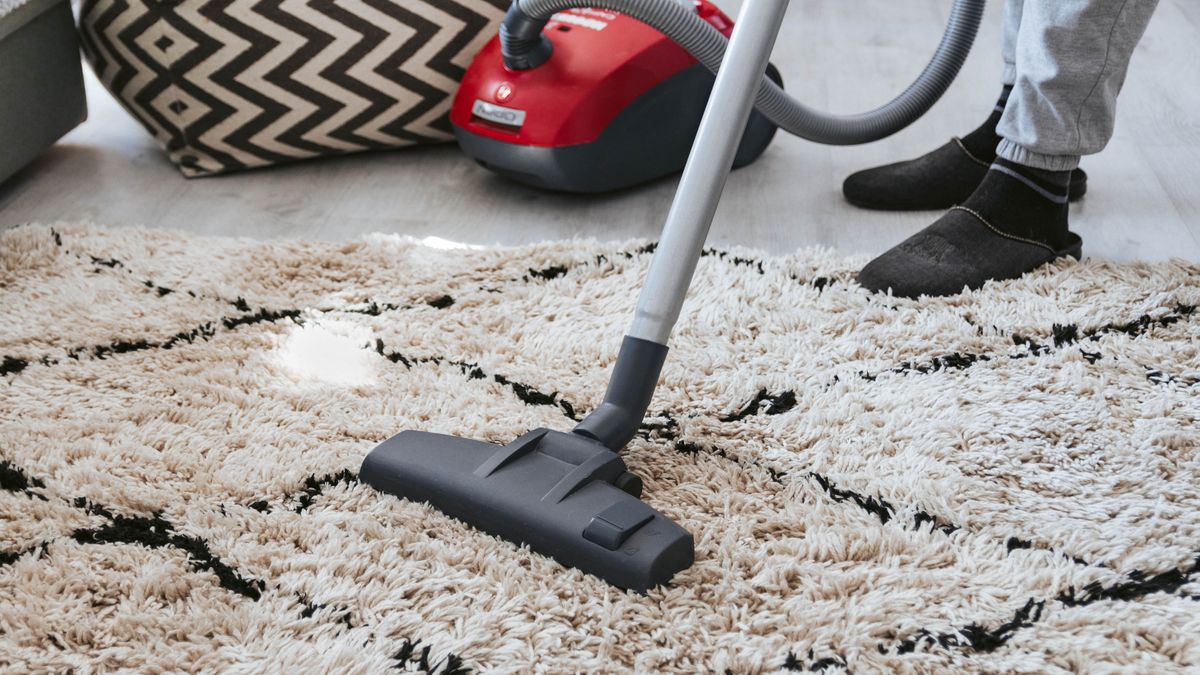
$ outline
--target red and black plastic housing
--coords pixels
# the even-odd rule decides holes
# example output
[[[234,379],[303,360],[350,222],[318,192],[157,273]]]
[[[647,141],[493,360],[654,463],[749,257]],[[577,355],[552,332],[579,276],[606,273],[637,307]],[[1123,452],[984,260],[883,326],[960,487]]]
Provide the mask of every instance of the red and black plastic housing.
[[[542,64],[526,69],[510,69],[504,64],[499,36],[488,42],[474,60],[461,83],[451,111],[451,121],[461,148],[486,168],[535,187],[574,192],[604,192],[634,185],[679,171],[685,163],[715,77],[679,46],[656,30],[628,16],[606,10],[583,8],[557,13],[546,25],[543,33],[552,51]],[[752,162],[768,147],[776,127],[755,111],[748,124],[733,166],[740,167]],[[728,37],[734,22],[707,0],[695,0],[696,13]],[[779,83],[778,73],[770,66],[767,73]]]

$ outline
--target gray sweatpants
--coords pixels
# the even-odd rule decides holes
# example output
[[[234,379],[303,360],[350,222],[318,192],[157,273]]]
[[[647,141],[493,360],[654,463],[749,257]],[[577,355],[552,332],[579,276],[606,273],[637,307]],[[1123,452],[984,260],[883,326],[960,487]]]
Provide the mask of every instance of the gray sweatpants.
[[[1158,0],[1007,0],[1004,10],[1004,83],[1013,86],[997,129],[1001,141],[997,150],[998,155],[1016,163],[1048,170],[1065,170],[1077,167],[1081,155],[1096,153],[1103,149],[1113,134],[1116,101],[1127,71],[1132,52],[1145,30]]]

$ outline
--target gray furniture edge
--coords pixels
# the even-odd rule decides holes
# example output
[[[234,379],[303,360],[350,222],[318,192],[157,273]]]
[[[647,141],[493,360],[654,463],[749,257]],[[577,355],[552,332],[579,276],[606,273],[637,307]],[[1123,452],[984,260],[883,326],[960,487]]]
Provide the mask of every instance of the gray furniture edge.
[[[24,167],[39,154],[86,118],[87,112],[77,34],[69,0],[31,0],[0,18],[0,159],[0,184]]]

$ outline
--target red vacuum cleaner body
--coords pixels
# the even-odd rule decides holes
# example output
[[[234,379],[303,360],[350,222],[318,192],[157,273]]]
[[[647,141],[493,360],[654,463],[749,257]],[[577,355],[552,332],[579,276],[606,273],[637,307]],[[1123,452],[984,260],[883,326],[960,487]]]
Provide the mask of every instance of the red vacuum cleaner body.
[[[544,34],[554,47],[549,60],[529,70],[515,70],[505,67],[498,36],[490,41],[475,58],[462,81],[452,107],[451,121],[461,148],[485,168],[535,187],[574,192],[602,192],[626,187],[680,171],[685,163],[715,77],[688,53],[658,31],[630,17],[606,10],[583,8],[558,13],[545,27]],[[755,161],[771,141],[776,127],[755,111],[747,126],[733,166],[740,167]],[[733,21],[707,0],[695,0],[696,14],[727,36],[732,32]],[[778,73],[770,66],[767,73],[778,83]]]

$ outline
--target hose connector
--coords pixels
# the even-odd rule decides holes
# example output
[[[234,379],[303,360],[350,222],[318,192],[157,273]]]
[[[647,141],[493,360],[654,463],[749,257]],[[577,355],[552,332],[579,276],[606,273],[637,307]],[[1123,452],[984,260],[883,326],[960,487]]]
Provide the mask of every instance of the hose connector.
[[[552,54],[553,46],[549,39],[543,34],[543,30],[548,22],[547,18],[535,18],[524,12],[519,5],[519,0],[514,0],[500,25],[499,36],[504,65],[511,70],[527,70],[535,68],[546,62]]]

